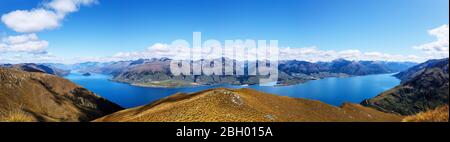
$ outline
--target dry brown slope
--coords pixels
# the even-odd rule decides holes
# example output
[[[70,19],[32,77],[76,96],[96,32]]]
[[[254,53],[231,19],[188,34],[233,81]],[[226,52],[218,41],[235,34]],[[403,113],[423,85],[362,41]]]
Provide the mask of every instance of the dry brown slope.
[[[445,105],[441,106],[436,108],[436,109],[424,112],[419,113],[415,115],[409,116],[403,119],[403,122],[449,122],[449,107],[448,105]]]
[[[35,73],[22,71],[15,69],[0,68],[0,121],[88,121],[117,111],[122,109],[121,107],[100,97],[89,91],[65,79],[56,76],[43,73]]]
[[[302,99],[298,99],[274,95],[261,92],[250,89],[231,89],[219,88],[199,92],[191,94],[176,94],[147,105],[120,111],[94,121],[113,122],[117,121],[121,122],[134,121],[159,122],[253,122],[271,122],[269,121],[282,122],[292,121],[301,122],[322,122],[337,121],[341,122],[350,121],[401,121],[402,117],[397,115],[381,112],[374,109],[355,104],[347,103],[340,107],[336,107],[317,101]]]

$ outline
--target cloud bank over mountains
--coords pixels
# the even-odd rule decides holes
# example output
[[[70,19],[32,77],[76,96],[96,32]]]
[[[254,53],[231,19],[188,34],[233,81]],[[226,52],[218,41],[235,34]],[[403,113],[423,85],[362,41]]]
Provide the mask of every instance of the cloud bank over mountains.
[[[418,62],[426,59],[421,59],[420,57],[412,55],[407,56],[401,55],[395,55],[387,54],[379,52],[362,52],[359,50],[345,50],[341,51],[327,50],[321,50],[318,48],[313,46],[313,47],[296,48],[284,47],[279,47],[279,60],[300,60],[312,62],[325,61],[331,61],[337,59],[342,58],[350,60],[368,60],[391,61],[416,61]],[[129,60],[133,60],[142,58],[146,58],[177,57],[181,59],[189,59],[190,55],[190,47],[175,47],[168,44],[157,43],[142,51],[128,52],[121,52],[114,55],[98,61],[108,61]],[[233,50],[224,50],[226,55],[233,55]],[[223,57],[239,60],[245,60],[242,58],[236,58],[225,56]],[[256,53],[254,50],[250,50],[247,52]],[[215,55],[215,57],[220,57],[219,55]],[[254,54],[249,56],[255,56]]]
[[[449,26],[446,24],[428,31],[429,35],[436,37],[436,41],[412,47],[412,49],[422,50],[428,56],[407,55],[403,55],[397,54],[397,55],[378,52],[363,52],[357,49],[344,50],[340,51],[330,50],[321,50],[316,46],[299,48],[283,47],[279,47],[279,60],[300,60],[313,62],[324,61],[330,61],[341,58],[351,60],[366,60],[389,61],[406,61],[421,62],[435,58],[444,58],[449,56]],[[189,59],[190,48],[188,47],[173,46],[165,43],[157,43],[142,51],[126,52],[120,52],[110,57],[106,57],[98,60],[99,61],[133,60],[141,58],[150,58],[173,57],[183,57],[183,59]],[[231,56],[234,53],[224,53]],[[224,52],[231,52],[233,51],[228,51],[224,50]],[[243,60],[238,58],[237,58],[237,60]]]

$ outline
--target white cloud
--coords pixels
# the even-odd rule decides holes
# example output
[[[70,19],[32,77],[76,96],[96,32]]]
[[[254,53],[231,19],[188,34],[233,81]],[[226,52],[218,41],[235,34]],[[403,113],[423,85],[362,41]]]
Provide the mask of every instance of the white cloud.
[[[337,59],[342,58],[350,60],[359,60],[382,61],[397,61],[401,62],[406,61],[418,62],[422,62],[434,57],[421,57],[413,55],[397,55],[389,54],[378,52],[362,52],[359,50],[344,50],[340,51],[328,50],[321,50],[316,47],[293,48],[287,47],[279,47],[279,60],[299,60],[312,62],[327,61],[331,61]],[[190,50],[191,48],[183,46],[173,46],[169,44],[160,43],[156,43],[142,51],[124,52],[120,52],[112,56],[104,57],[81,57],[70,59],[64,59],[58,58],[54,56],[49,56],[46,54],[40,58],[36,57],[29,57],[26,59],[20,58],[15,58],[18,62],[20,59],[25,60],[33,59],[37,61],[44,61],[72,63],[85,62],[91,61],[98,62],[106,62],[115,61],[132,60],[141,59],[160,58],[165,57],[175,59],[189,59],[190,55]],[[202,51],[195,51],[195,53],[199,53]],[[243,58],[239,58],[236,60],[243,60]],[[20,41],[20,38],[16,38],[17,41]],[[233,52],[231,51],[224,51],[227,52]]]
[[[10,36],[9,36],[3,39],[0,43],[0,53],[11,52],[20,52],[36,54],[41,54],[47,52],[44,50],[48,47],[49,43],[47,41],[43,40],[39,40],[39,39],[36,34],[24,34],[26,35]]]
[[[34,9],[29,11],[27,10],[17,10],[6,14],[2,16],[2,22],[8,27],[12,29],[17,32],[35,32],[44,30],[49,29],[53,29],[59,27],[60,23],[59,22],[60,20],[57,15],[53,11],[49,11],[44,9]]]
[[[54,0],[47,3],[45,7],[41,7],[30,10],[18,10],[2,15],[1,19],[4,24],[9,28],[17,32],[28,33],[37,32],[45,30],[57,28],[61,25],[61,22],[67,14],[74,12],[78,10],[80,6],[85,5],[89,5],[98,2],[95,0]]]
[[[431,36],[435,36],[437,39],[436,41],[428,43],[422,45],[416,46],[413,48],[418,49],[424,51],[424,52],[433,56],[440,57],[448,57],[449,55],[449,26],[447,25],[443,25],[439,27],[428,31],[428,32]]]
[[[90,5],[97,2],[96,0],[54,0],[45,5],[47,6],[45,7],[52,9],[57,12],[57,13],[60,17],[64,17],[66,14],[78,11],[79,7],[83,5]]]
[[[110,57],[113,60],[133,60],[143,58],[153,58],[172,57],[170,58],[178,57],[181,59],[186,59],[190,57],[190,50],[188,47],[178,46],[172,46],[168,44],[158,43],[156,43],[149,47],[145,50],[144,51],[126,52],[120,52]]]
[[[37,62],[64,62],[64,60],[49,53],[46,50],[49,44],[47,41],[39,39],[35,33],[45,30],[54,29],[60,27],[62,22],[68,13],[69,14],[78,11],[81,6],[87,6],[98,2],[96,0],[45,0],[43,6],[28,10],[16,10],[2,15],[1,20],[7,27],[17,32],[26,33],[31,33],[15,36],[5,36],[0,41],[0,62],[7,63]]]

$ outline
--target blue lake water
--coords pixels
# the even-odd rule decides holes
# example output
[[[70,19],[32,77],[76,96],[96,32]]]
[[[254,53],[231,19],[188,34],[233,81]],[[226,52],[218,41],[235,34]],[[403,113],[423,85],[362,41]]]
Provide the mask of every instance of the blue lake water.
[[[80,74],[73,73],[66,77],[68,79],[88,89],[101,96],[126,108],[144,105],[167,96],[180,92],[187,93],[195,92],[207,89],[220,87],[239,88],[251,88],[265,92],[285,96],[318,100],[333,105],[338,106],[345,102],[359,103],[365,99],[374,97],[380,93],[394,87],[401,82],[397,79],[390,74],[385,74],[362,76],[343,78],[331,78],[309,81],[303,84],[288,86],[279,86],[275,87],[254,85],[248,86],[235,86],[227,85],[203,86],[180,88],[159,88],[141,87],[110,81],[109,82],[110,76],[98,74],[94,74],[91,76],[83,76]]]

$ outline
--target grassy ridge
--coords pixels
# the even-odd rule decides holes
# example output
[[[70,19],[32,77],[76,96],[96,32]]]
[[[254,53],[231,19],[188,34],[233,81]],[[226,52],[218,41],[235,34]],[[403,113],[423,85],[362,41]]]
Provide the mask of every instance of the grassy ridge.
[[[350,122],[397,121],[401,121],[403,117],[393,114],[381,112],[374,109],[355,104],[347,103],[340,107],[333,106],[317,101],[302,99],[291,98],[269,94],[250,89],[235,89],[218,88],[203,91],[191,94],[176,94],[147,105],[120,111],[96,120],[98,122],[192,122],[336,122]]]

